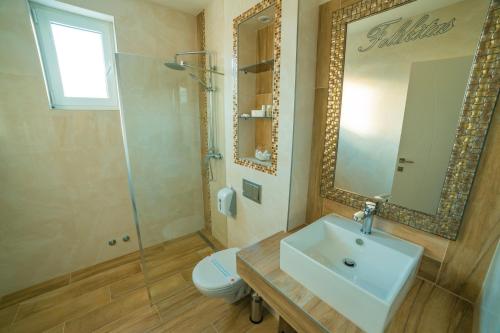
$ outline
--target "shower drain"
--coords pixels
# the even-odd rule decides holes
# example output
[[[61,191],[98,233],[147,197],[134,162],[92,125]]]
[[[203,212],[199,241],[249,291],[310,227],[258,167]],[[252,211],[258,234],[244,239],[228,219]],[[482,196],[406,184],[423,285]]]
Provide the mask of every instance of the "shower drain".
[[[356,266],[356,262],[352,259],[348,258],[344,258],[343,261],[344,265],[348,266],[348,267],[352,268]]]

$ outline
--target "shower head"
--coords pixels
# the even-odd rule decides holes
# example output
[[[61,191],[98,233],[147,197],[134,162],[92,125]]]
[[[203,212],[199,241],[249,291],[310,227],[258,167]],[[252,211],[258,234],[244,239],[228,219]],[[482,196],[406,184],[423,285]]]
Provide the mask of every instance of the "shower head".
[[[181,63],[175,62],[167,62],[163,64],[169,68],[175,70],[185,70],[186,68],[185,64],[182,61]]]
[[[174,57],[173,61],[166,62],[164,64],[167,68],[175,70],[187,70],[185,69],[197,70],[215,74],[224,75],[224,73],[215,70],[215,66],[211,66],[211,54],[207,51],[204,50],[200,51],[189,51],[177,52]],[[208,68],[201,67],[197,65],[190,64],[182,60],[179,61],[178,58],[181,56],[186,56],[188,55],[206,55],[208,58]]]

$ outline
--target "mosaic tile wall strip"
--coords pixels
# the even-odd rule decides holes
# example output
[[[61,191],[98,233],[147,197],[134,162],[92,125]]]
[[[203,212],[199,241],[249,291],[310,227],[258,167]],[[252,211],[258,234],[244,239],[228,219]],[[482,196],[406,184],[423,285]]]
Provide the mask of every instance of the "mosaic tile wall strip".
[[[199,103],[200,125],[200,141],[201,151],[200,151],[202,179],[202,185],[204,205],[204,220],[205,229],[211,231],[211,216],[210,193],[209,172],[207,163],[205,163],[205,157],[208,152],[208,115],[207,98],[208,98],[206,90],[199,84]],[[201,11],[197,16],[198,50],[206,50],[205,25],[205,11]],[[206,55],[200,55],[198,58],[198,64],[200,68],[206,68]],[[207,82],[207,72],[203,71],[199,71],[198,76],[203,77],[204,75],[204,81]]]

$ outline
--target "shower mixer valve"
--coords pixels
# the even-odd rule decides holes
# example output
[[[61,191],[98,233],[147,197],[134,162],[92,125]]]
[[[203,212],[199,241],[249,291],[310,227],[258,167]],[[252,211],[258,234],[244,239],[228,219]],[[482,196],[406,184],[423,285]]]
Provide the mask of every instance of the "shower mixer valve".
[[[223,157],[222,153],[216,152],[211,151],[207,153],[206,158],[205,156],[206,161],[208,161],[212,159],[221,160]]]

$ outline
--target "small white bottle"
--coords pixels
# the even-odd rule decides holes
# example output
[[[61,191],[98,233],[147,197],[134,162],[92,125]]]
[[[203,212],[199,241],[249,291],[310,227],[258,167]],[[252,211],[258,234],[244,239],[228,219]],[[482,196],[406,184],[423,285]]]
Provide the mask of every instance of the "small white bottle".
[[[272,117],[272,105],[266,105],[266,109],[265,116],[268,117]]]

